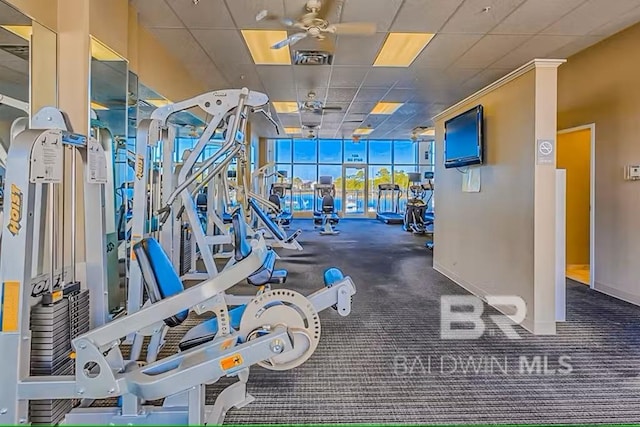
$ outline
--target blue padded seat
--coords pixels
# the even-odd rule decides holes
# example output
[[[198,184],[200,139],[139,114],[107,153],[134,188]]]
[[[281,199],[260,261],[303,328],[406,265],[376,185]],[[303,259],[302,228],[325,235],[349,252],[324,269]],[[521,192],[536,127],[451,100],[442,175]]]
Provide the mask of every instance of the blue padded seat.
[[[269,251],[261,268],[256,271],[247,278],[248,283],[255,286],[261,286],[270,283],[277,284],[281,284],[285,283],[287,275],[287,270],[274,270],[276,259],[276,254],[273,250]],[[234,212],[233,218],[234,244],[235,248],[234,255],[236,261],[241,261],[251,254],[252,248],[247,237],[247,231],[245,222],[241,215]],[[278,230],[279,230],[271,220],[259,207],[254,200],[250,198],[249,205],[267,225],[271,229],[269,222]]]
[[[152,238],[146,238],[135,244],[133,248],[139,266],[141,270],[145,287],[151,302],[154,303],[177,294],[184,291],[184,287],[171,262],[157,241]],[[188,317],[188,310],[184,310],[168,318],[164,319],[165,324],[170,327],[178,326]]]
[[[223,222],[225,224],[231,224],[232,222],[232,215],[226,212],[224,212],[222,216]]]
[[[325,271],[324,276],[324,283],[326,287],[330,287],[336,283],[344,279],[344,275],[340,269],[336,268],[330,268]]]
[[[237,262],[242,261],[252,253],[252,247],[248,238],[246,224],[243,217],[241,209],[237,209],[232,215],[232,222],[234,241],[234,257]]]
[[[179,344],[179,350],[184,351],[200,345],[209,341],[213,340],[218,330],[218,322],[216,317],[214,317],[205,321],[191,329],[185,334]],[[228,311],[231,328],[238,329],[240,324],[241,319],[246,307],[245,305],[240,305]]]
[[[253,198],[249,198],[248,201],[249,206],[265,225],[273,235],[277,239],[283,241],[287,239],[287,236],[283,234],[282,230],[278,227],[268,215],[264,212]]]

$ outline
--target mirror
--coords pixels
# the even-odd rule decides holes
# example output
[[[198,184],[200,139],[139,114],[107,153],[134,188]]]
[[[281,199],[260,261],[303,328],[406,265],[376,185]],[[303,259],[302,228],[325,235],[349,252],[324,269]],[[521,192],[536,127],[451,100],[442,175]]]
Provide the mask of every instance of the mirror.
[[[135,146],[128,138],[132,129],[128,119],[130,107],[136,105],[137,89],[137,82],[133,82],[135,91],[130,90],[130,75],[127,61],[96,39],[92,38],[91,43],[92,58],[90,71],[91,133],[102,145],[105,150],[112,185],[105,187],[107,259],[108,301],[109,311],[112,317],[123,311],[126,307],[127,269],[128,250],[127,245],[126,225],[131,209],[131,198],[127,189],[128,185],[133,179],[132,165],[129,161]]]
[[[4,176],[4,164],[6,160],[6,153],[9,147],[11,126],[15,119],[28,116],[29,88],[29,77],[30,71],[29,62],[32,21],[27,17],[3,2],[0,2],[0,165],[3,169],[2,176]]]
[[[4,167],[11,138],[11,127],[18,118],[22,121],[18,124],[23,128],[27,126],[30,108],[30,104],[37,109],[45,105],[57,106],[57,37],[54,32],[34,21],[11,6],[0,0],[0,211],[3,199]],[[30,90],[30,85],[38,90]]]

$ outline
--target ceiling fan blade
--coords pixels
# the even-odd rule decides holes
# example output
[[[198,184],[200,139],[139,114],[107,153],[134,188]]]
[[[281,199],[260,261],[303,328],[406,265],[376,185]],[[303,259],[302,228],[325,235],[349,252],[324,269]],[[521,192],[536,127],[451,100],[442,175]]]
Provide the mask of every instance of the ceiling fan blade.
[[[293,19],[276,15],[271,14],[265,9],[259,12],[256,16],[256,22],[267,21],[279,21],[283,26],[290,27],[294,26],[295,22]]]
[[[333,24],[327,27],[326,31],[332,33],[340,35],[372,35],[376,33],[377,29],[376,23],[366,22],[352,22],[348,23],[343,23]]]
[[[307,37],[307,33],[306,32],[304,33],[297,33],[293,34],[286,39],[279,42],[270,47],[272,48],[270,49],[280,49],[286,46],[289,46],[294,44],[306,37]]]

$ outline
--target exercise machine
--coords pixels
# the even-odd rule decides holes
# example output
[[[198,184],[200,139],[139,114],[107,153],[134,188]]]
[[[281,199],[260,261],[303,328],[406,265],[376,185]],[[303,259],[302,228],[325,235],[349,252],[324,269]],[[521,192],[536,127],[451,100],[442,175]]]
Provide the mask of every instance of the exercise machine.
[[[303,249],[297,238],[303,231],[299,229],[291,235],[287,235],[286,231],[281,228],[265,211],[263,211],[258,202],[252,198],[248,198],[248,204],[251,211],[256,217],[258,225],[262,225],[262,227],[254,227],[259,231],[263,231],[265,239],[268,245],[272,247],[301,251]]]
[[[331,176],[320,176],[318,181],[315,185],[315,189],[316,209],[314,209],[314,226],[321,228],[320,235],[336,235],[340,232],[332,228],[339,223],[339,217],[336,211],[335,202],[336,189]]]
[[[428,249],[433,250],[434,246],[434,235],[435,215],[433,199],[435,189],[434,178],[434,172],[425,172],[425,179],[428,181],[423,186],[425,190],[430,192],[430,195],[427,201],[427,206],[424,217],[426,234],[430,235],[430,239],[424,244]]]
[[[96,140],[71,133],[56,109],[31,122],[36,125],[18,134],[10,145],[6,184],[19,196],[3,224],[9,231],[1,246],[12,251],[0,261],[1,302],[0,353],[7,368],[0,370],[0,423],[16,425],[37,422],[84,425],[189,424],[222,423],[228,409],[242,407],[255,399],[246,390],[250,366],[258,365],[271,370],[290,370],[310,359],[322,335],[318,312],[333,307],[341,317],[349,315],[355,288],[351,279],[335,268],[325,271],[323,288],[308,296],[286,289],[271,289],[271,283],[283,283],[287,272],[274,269],[276,254],[268,248],[261,234],[250,234],[241,207],[232,214],[233,263],[227,269],[197,285],[185,290],[168,254],[154,237],[146,237],[134,243],[132,262],[139,266],[149,300],[142,308],[107,322],[104,187],[107,183],[104,152]],[[53,193],[51,186],[72,186],[70,209],[71,217],[70,277],[34,296],[31,278],[45,252],[41,244],[48,235],[52,249],[57,247],[55,228],[42,225],[56,211],[47,202]],[[177,326],[184,322],[192,309],[197,314],[213,313],[213,317],[188,331],[180,342],[178,353],[142,365],[135,359],[123,357],[122,338],[141,331]],[[213,406],[205,406],[205,386],[225,377],[237,377],[239,381],[222,390]],[[256,295],[236,296],[226,294],[227,289],[244,280],[258,288]],[[83,245],[75,245],[75,212],[84,212]],[[76,157],[82,161],[82,198],[76,198]],[[71,160],[71,173],[65,174],[65,156]],[[164,399],[162,406],[146,405],[146,401]],[[39,130],[38,123],[48,126]]]
[[[407,203],[404,216],[403,229],[408,232],[412,232],[416,234],[425,234],[427,224],[425,218],[427,210],[428,202],[425,200],[427,192],[427,187],[421,183],[421,173],[408,173],[409,182],[407,189]]]
[[[272,203],[278,207],[279,212],[276,217],[276,222],[282,225],[285,229],[290,226],[293,216],[293,186],[291,182],[284,182],[287,178],[287,171],[279,171],[275,173],[279,180],[271,184],[271,187],[269,199]]]
[[[399,208],[402,191],[398,184],[387,184],[378,184],[378,194],[376,218],[386,224],[403,224],[404,220],[404,215],[399,212]],[[386,210],[389,206],[391,209]]]

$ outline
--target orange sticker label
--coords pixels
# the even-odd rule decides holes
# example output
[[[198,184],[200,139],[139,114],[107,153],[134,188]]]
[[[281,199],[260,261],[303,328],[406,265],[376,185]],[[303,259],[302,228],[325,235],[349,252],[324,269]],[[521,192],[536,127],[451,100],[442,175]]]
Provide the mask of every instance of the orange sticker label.
[[[235,339],[228,339],[221,344],[220,349],[222,350],[226,350],[232,347],[235,342]]]
[[[222,370],[227,371],[234,368],[242,365],[243,363],[243,359],[241,355],[239,354],[235,354],[231,356],[226,358],[225,358],[220,361],[220,365]]]
[[[0,330],[7,332],[14,332],[18,331],[19,318],[20,286],[20,281],[8,281],[4,283],[1,314],[2,322]]]

